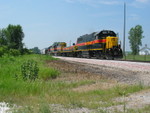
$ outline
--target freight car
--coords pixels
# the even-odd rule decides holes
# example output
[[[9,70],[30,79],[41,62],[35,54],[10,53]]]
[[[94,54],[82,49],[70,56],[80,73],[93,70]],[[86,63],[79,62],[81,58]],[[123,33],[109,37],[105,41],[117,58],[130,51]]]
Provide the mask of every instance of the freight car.
[[[118,37],[117,37],[115,32],[110,30],[103,30],[99,32],[92,32],[94,33],[84,35],[77,38],[77,41],[75,45],[75,42],[72,46],[66,47],[66,43],[64,42],[56,42],[51,46],[49,47],[48,52],[49,54],[54,55],[65,56],[80,57],[85,57],[89,58],[94,57],[102,59],[111,59],[122,58],[123,56],[122,50],[120,44],[118,42]]]

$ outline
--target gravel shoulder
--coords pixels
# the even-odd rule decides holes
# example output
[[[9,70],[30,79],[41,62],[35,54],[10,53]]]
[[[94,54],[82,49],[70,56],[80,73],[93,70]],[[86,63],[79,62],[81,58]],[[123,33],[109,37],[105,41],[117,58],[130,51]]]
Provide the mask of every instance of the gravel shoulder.
[[[150,63],[141,63],[122,61],[103,60],[93,59],[84,59],[80,58],[62,57],[56,57],[67,62],[71,62],[70,63],[79,65],[78,69],[82,70],[81,69],[91,73],[98,74],[102,75],[102,76],[107,78],[108,79],[113,79],[119,81],[117,82],[121,82],[129,84],[133,84],[137,83],[137,84],[141,83],[145,85],[150,86]]]

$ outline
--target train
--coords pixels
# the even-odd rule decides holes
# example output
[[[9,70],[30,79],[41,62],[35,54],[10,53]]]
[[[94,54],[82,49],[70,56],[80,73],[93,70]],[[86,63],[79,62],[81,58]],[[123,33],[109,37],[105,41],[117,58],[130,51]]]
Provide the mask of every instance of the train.
[[[64,42],[55,42],[45,50],[45,53],[50,55],[59,56],[73,57],[86,58],[90,58],[105,59],[119,59],[123,58],[123,53],[121,48],[121,44],[119,44],[119,39],[114,31],[110,30],[101,30],[103,31],[95,32],[94,32],[90,34],[86,34],[82,36],[78,37],[76,43],[73,43],[73,45],[67,47],[67,44]]]

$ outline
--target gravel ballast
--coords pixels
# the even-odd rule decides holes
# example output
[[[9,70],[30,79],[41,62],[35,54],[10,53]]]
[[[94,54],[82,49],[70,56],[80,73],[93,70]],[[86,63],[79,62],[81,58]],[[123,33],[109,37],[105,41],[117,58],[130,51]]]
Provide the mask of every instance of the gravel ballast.
[[[100,74],[109,79],[114,79],[118,81],[119,82],[124,82],[129,84],[140,83],[144,84],[149,86],[150,84],[150,63],[131,62],[125,61],[120,61],[108,60],[90,59],[81,58],[63,57],[55,57],[68,62],[75,63],[76,63],[80,65],[79,67],[87,71]]]

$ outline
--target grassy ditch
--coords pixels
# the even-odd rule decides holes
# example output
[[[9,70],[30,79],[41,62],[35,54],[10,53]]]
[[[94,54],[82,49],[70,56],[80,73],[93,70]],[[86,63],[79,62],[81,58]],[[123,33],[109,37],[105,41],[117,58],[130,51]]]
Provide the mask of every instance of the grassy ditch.
[[[150,61],[150,55],[128,55],[122,59],[131,60],[144,61]]]
[[[55,111],[60,111],[59,106],[63,106],[63,109],[74,108],[80,108],[84,107],[90,109],[97,109],[101,107],[108,107],[114,105],[118,105],[119,103],[112,101],[113,98],[125,96],[132,93],[147,89],[148,87],[143,86],[142,84],[136,85],[119,85],[115,82],[108,80],[102,78],[98,76],[83,72],[77,73],[68,72],[61,70],[57,69],[53,64],[48,66],[47,61],[52,62],[50,61],[57,60],[49,56],[33,55],[26,55],[19,57],[10,57],[0,58],[0,101],[8,103],[11,105],[17,105],[17,108],[12,112],[18,113],[22,112],[27,113],[31,112],[34,113],[49,113]],[[26,61],[31,59],[37,62],[39,68],[38,79],[33,81],[27,80],[23,80],[21,77],[21,65]],[[52,105],[55,105],[57,109],[53,109]],[[63,63],[63,68],[66,68]]]

